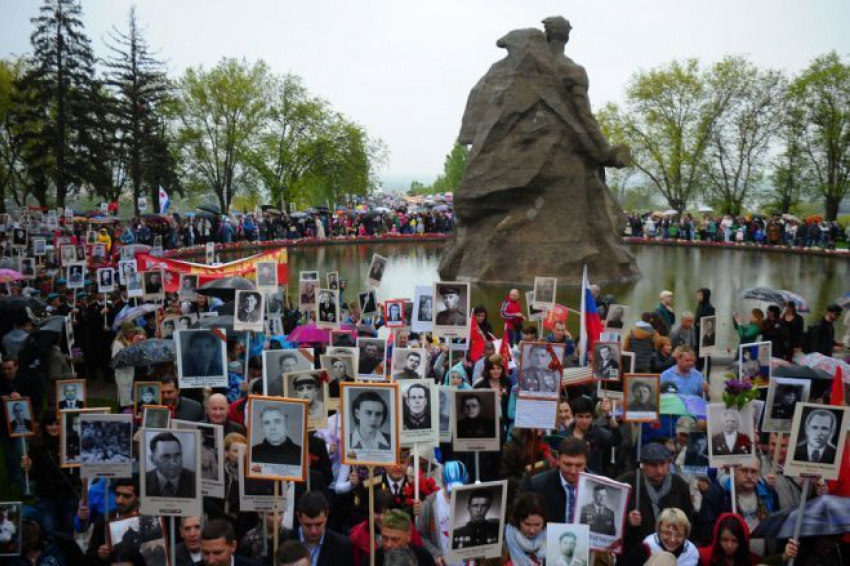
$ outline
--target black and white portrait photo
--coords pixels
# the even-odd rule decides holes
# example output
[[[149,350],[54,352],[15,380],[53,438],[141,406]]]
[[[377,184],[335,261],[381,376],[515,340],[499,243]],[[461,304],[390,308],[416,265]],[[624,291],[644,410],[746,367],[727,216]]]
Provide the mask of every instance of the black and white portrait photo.
[[[100,268],[97,270],[98,292],[101,293],[111,293],[115,290],[114,271],[112,268]]]
[[[627,504],[629,496],[630,488],[629,484],[620,483],[605,477],[585,473],[581,473],[579,477],[573,522],[589,526],[589,549],[603,551],[609,547],[616,541],[623,539]]]
[[[395,465],[398,461],[400,448],[399,427],[399,390],[397,384],[373,384],[343,383],[341,388],[342,432],[341,436],[343,460],[344,464],[375,465]]]
[[[400,383],[402,414],[402,444],[410,445],[417,442],[438,443],[439,439],[439,391],[437,385],[431,380],[421,379],[417,380],[408,380]]]
[[[109,521],[108,529],[109,541],[113,554],[118,555],[130,555],[137,550],[145,564],[167,566],[168,560],[164,524],[164,519],[160,517],[141,515],[134,515],[129,517]]]
[[[83,263],[72,263],[67,265],[66,272],[67,289],[82,289],[84,286],[84,281],[86,269],[86,265]]]
[[[97,241],[97,232],[94,230],[89,230],[86,232],[86,236],[85,243],[88,245],[94,245]]]
[[[207,265],[213,265],[216,263],[215,242],[207,242],[205,245],[205,261]]]
[[[384,313],[385,325],[389,328],[400,328],[404,327],[404,300],[389,300],[384,303]]]
[[[284,397],[308,401],[308,429],[314,429],[327,428],[327,421],[328,378],[325,370],[308,370],[284,374]]]
[[[557,398],[561,389],[561,384],[566,345],[562,344],[545,342],[522,342],[518,383],[518,392],[520,396],[533,397]]]
[[[572,523],[558,523],[548,522],[546,526],[546,552],[547,564],[554,566],[587,566],[589,562],[589,526]]]
[[[330,335],[330,345],[333,347],[356,347],[357,332],[353,330],[331,330]]]
[[[754,427],[751,404],[746,404],[740,410],[736,407],[726,407],[725,403],[712,403],[707,405],[707,423],[709,443],[710,462],[712,467],[719,467],[748,462],[753,456]]]
[[[178,297],[182,300],[193,301],[197,299],[197,295],[196,291],[199,283],[197,274],[180,273],[179,280],[179,286]]]
[[[502,550],[505,516],[507,505],[507,480],[456,486],[450,492],[450,514],[451,520],[449,532],[450,548],[449,559],[453,561],[461,561],[468,558],[479,557],[495,557],[500,555]]]
[[[21,397],[17,399],[4,398],[5,413],[7,420],[7,425],[10,438],[15,438],[30,437],[36,435],[31,400],[27,397]]]
[[[794,415],[786,462],[783,473],[789,476],[796,476],[802,474],[819,474],[823,480],[838,480],[850,414],[849,408],[808,403],[798,403]]]
[[[239,331],[249,331],[262,332],[264,328],[263,326],[264,314],[264,299],[263,295],[260,291],[250,290],[237,290],[235,294],[235,301],[236,309],[233,326],[234,330]]]
[[[373,254],[372,259],[367,276],[367,279],[370,285],[374,287],[379,287],[383,278],[388,259],[377,254]]]
[[[86,407],[86,379],[74,379],[72,380],[58,380],[55,382],[57,406],[56,407],[57,411],[74,409],[81,409]]]
[[[133,383],[134,414],[141,415],[143,406],[148,405],[161,405],[161,384],[157,381],[143,382],[145,381],[137,381]]]
[[[66,266],[77,261],[77,249],[75,245],[72,244],[60,245],[60,256],[62,265]]]
[[[434,306],[433,303],[432,286],[422,285],[418,285],[415,287],[411,325],[411,330],[418,333],[427,332],[431,332],[433,321]]]
[[[708,449],[708,442],[707,433],[699,431],[688,433],[689,438],[682,462],[680,464],[686,473],[695,474],[705,474],[710,464]]]
[[[498,391],[489,389],[459,390],[454,390],[453,416],[454,430],[453,448],[457,451],[499,451],[499,422]]]
[[[294,372],[314,369],[312,349],[301,349],[297,350],[263,350],[263,370],[264,396],[279,397],[284,397],[283,382],[285,374]]]
[[[251,417],[249,427],[248,477],[292,481],[304,481],[307,473],[306,464],[307,455],[305,449],[307,438],[307,402],[287,400],[257,396],[248,396],[248,413]]]
[[[527,320],[532,321],[543,321],[546,315],[546,310],[537,308],[534,306],[535,302],[535,295],[533,290],[525,293],[527,312]]]
[[[198,430],[200,434],[200,459],[201,495],[205,497],[224,497],[225,488],[224,471],[224,442],[223,425],[179,420],[174,420],[171,427],[177,430]]]
[[[615,381],[619,380],[620,368],[620,345],[615,342],[598,342],[593,345],[593,375],[594,379],[606,381]]]
[[[700,325],[699,348],[700,356],[704,357],[714,354],[717,343],[717,319],[716,315],[700,317]]]
[[[428,364],[428,356],[425,348],[394,348],[392,352],[392,380],[420,379],[425,377],[425,371]]]
[[[338,291],[329,289],[320,289],[319,291],[317,308],[318,306],[317,328],[337,328],[340,321],[340,311]]]
[[[386,352],[387,344],[385,339],[357,337],[358,361],[358,366],[357,377],[362,380],[384,380],[386,373]]]
[[[772,346],[772,342],[759,342],[750,344],[741,344],[739,347],[739,379],[749,379],[754,386],[759,387],[765,387],[769,384],[771,371],[770,361]]]
[[[660,384],[658,375],[652,374],[626,374],[624,380],[624,392],[623,421],[628,422],[656,422],[659,417]]]
[[[166,406],[149,405],[143,407],[142,418],[142,428],[159,428],[163,429],[170,428],[171,424],[171,410]]]
[[[767,432],[777,432],[790,433],[792,429],[792,422],[796,405],[800,403],[808,403],[811,390],[811,380],[782,377],[773,377],[769,386],[766,399],[766,412],[763,418],[761,430]]]
[[[36,276],[35,265],[35,258],[20,258],[20,271],[21,275],[25,278],[30,278]]]
[[[177,330],[175,340],[178,374],[181,388],[210,387],[227,387],[226,360],[226,338],[224,332],[214,329]]]
[[[339,276],[338,272],[334,271],[335,272],[330,272],[326,274],[327,288],[333,290],[339,290]]]
[[[266,291],[276,291],[278,284],[278,277],[277,262],[259,262],[255,265],[256,273],[256,283],[258,289]]]
[[[355,369],[353,356],[342,354],[327,354],[320,356],[321,366],[328,375],[328,392],[329,410],[336,410],[338,407],[341,383],[351,382],[355,382]]]
[[[372,314],[377,313],[377,303],[375,293],[374,291],[369,291],[367,292],[362,292],[358,294],[358,298],[360,309],[362,314]]]
[[[535,308],[546,310],[554,306],[556,298],[557,278],[553,277],[534,277],[534,304]]]
[[[273,291],[265,292],[266,310],[267,315],[283,315],[285,288],[286,287],[280,286]]]
[[[15,228],[12,232],[12,243],[14,247],[18,247],[22,248],[27,246],[27,242],[28,238],[26,228]]]
[[[201,496],[199,467],[201,438],[199,430],[183,430],[143,429],[139,444],[140,455],[141,497],[141,513],[152,515],[201,515]]]
[[[159,337],[163,339],[168,339],[173,338],[174,333],[176,329],[177,323],[177,316],[169,316],[162,319],[160,323],[160,333]]]
[[[37,238],[32,240],[33,255],[37,256],[41,256],[45,255],[46,251],[46,240],[42,238]]]
[[[119,261],[118,266],[118,270],[119,282],[122,284],[127,285],[128,281],[128,275],[133,274],[138,272],[137,261],[134,259],[128,259]]]
[[[0,502],[0,556],[19,557],[22,551],[23,511],[23,502]]]
[[[120,248],[120,260],[134,260],[135,256],[135,246],[131,244],[129,245],[125,245]]]
[[[72,409],[64,410],[59,413],[60,421],[60,466],[64,468],[80,467],[80,416],[82,413],[103,414],[109,414],[109,408],[91,408],[89,409]]]
[[[107,254],[105,245],[101,244],[96,244],[91,247],[91,262],[94,264],[102,264],[106,262],[106,254]]]
[[[438,399],[439,421],[439,434],[441,443],[451,443],[453,435],[453,392],[454,388],[451,386],[439,386]]]
[[[315,307],[317,299],[316,293],[317,285],[316,281],[303,281],[299,281],[299,306],[300,310],[313,310]]]
[[[469,283],[447,282],[435,282],[432,294],[435,300],[434,308],[435,312],[433,330],[437,334],[457,336],[464,336],[468,335],[470,304],[470,290]]]
[[[161,270],[151,270],[142,273],[144,294],[145,299],[150,300],[159,300],[164,298],[164,293],[163,274]]]
[[[143,285],[142,274],[138,272],[134,272],[126,274],[126,288],[128,297],[144,297],[144,292]]]
[[[607,317],[605,321],[605,330],[619,331],[623,330],[627,318],[631,308],[627,305],[615,304],[611,304],[608,308]]]
[[[240,511],[273,511],[275,506],[274,499],[274,491],[275,482],[272,480],[249,478],[247,474],[246,458],[247,454],[247,446],[237,442],[235,446],[237,453],[237,464],[239,492]]]
[[[80,454],[81,476],[89,478],[99,477],[118,478],[131,477],[133,458],[133,414],[100,414],[83,412],[80,416]]]

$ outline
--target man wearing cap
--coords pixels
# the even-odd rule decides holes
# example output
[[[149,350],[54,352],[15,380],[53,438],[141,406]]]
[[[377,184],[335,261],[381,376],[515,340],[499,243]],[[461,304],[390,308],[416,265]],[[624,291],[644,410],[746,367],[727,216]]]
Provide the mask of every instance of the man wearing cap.
[[[442,298],[445,307],[446,308],[437,314],[435,324],[445,326],[464,326],[467,324],[465,311],[459,308],[459,303],[461,291],[457,286],[446,285],[439,287],[438,291]]]
[[[670,472],[671,453],[662,443],[651,442],[642,447],[640,461],[640,509],[635,509],[635,493],[638,477],[636,471],[629,472],[619,477],[618,481],[629,484],[632,488],[628,504],[629,513],[627,523],[626,538],[642,540],[655,531],[658,518],[662,510],[673,507],[680,509],[693,521],[694,512],[689,485],[684,479]],[[630,546],[627,540],[626,547]]]
[[[375,565],[380,566],[386,564],[406,564],[415,563],[421,566],[434,566],[435,562],[430,553],[422,547],[411,545],[411,530],[412,522],[408,513],[398,509],[386,509],[381,516],[381,548],[375,552]],[[367,565],[371,562],[367,556],[362,564]]]
[[[295,376],[292,382],[292,392],[293,398],[307,400],[309,403],[308,413],[310,419],[324,419],[326,416],[324,401],[320,392],[320,384],[317,375],[310,373],[307,373]]]
[[[490,489],[474,490],[469,496],[467,507],[469,522],[462,527],[453,530],[452,549],[459,549],[494,544],[498,542],[499,532],[499,520],[486,518],[492,504],[493,493]]]

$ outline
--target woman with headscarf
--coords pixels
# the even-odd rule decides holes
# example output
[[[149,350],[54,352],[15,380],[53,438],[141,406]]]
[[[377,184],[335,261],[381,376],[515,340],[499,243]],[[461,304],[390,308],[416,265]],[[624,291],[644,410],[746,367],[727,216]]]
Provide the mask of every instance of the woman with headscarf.
[[[442,489],[438,490],[427,496],[423,502],[414,506],[414,512],[416,516],[416,529],[421,536],[423,545],[431,554],[435,561],[442,558],[442,563],[446,566],[462,566],[464,561],[450,563],[443,558],[451,549],[451,541],[448,536],[452,520],[451,513],[451,490],[455,487],[468,484],[470,480],[466,467],[459,461],[453,460],[445,463],[442,472]]]

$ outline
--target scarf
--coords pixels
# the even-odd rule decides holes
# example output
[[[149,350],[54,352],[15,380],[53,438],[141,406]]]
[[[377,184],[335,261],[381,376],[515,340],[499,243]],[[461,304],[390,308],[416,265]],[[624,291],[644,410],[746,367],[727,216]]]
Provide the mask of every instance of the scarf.
[[[660,514],[659,501],[670,493],[672,482],[672,477],[668,474],[663,481],[659,489],[657,489],[648,481],[644,480],[644,485],[646,489],[646,493],[650,500],[653,508],[653,516],[657,519]]]
[[[516,566],[532,566],[536,564],[543,564],[545,560],[546,544],[546,533],[544,529],[535,539],[529,539],[520,533],[521,532],[512,525],[507,525],[505,532],[505,543],[509,551],[512,563]]]

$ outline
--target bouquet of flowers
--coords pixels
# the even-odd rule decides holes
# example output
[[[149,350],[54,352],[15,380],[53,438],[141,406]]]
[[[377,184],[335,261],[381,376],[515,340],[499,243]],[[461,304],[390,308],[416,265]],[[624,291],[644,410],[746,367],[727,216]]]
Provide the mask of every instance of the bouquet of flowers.
[[[758,397],[758,389],[754,387],[749,378],[745,378],[741,380],[734,378],[726,380],[725,385],[725,389],[723,395],[723,399],[727,407],[735,406],[739,411],[746,404]]]

